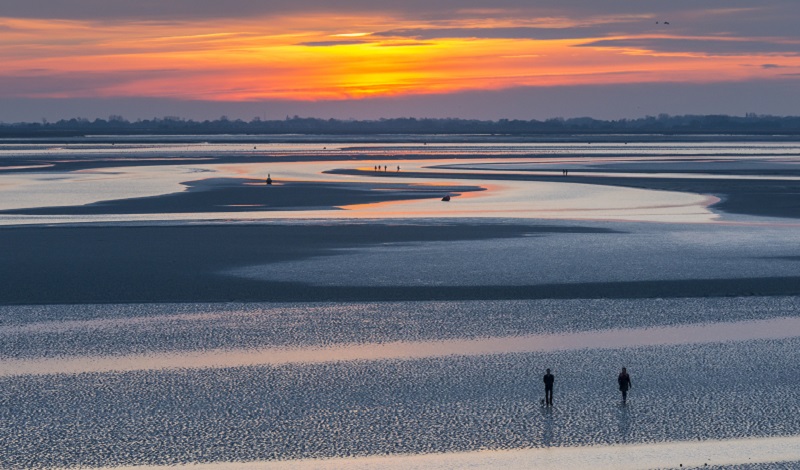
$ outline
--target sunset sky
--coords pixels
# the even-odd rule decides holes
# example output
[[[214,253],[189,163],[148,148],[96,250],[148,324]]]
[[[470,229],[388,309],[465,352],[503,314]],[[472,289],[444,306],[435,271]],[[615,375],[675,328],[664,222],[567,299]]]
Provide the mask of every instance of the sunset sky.
[[[558,0],[441,0],[437,1],[325,0],[2,0],[0,16],[0,121],[13,121],[120,115],[131,119],[170,116],[205,119],[227,115],[238,118],[282,118],[287,115],[346,118],[371,118],[395,116],[540,119],[559,116],[634,117],[660,113],[800,114],[800,0]]]

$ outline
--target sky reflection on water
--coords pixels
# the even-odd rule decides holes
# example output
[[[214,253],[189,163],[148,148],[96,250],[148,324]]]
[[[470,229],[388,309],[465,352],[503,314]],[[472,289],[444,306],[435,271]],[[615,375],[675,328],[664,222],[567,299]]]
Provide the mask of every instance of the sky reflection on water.
[[[77,216],[72,217],[5,215],[0,216],[0,224],[33,223],[53,223],[95,221],[102,222],[148,220],[238,220],[316,218],[347,219],[381,218],[476,217],[567,219],[600,219],[699,222],[710,222],[718,217],[706,208],[713,201],[706,196],[684,193],[593,185],[518,181],[492,181],[490,172],[484,179],[469,181],[490,189],[467,197],[455,197],[450,204],[443,204],[437,199],[431,199],[345,206],[346,211],[322,210],[176,214],[152,214]],[[0,175],[0,210],[87,204],[107,200],[164,195],[185,190],[180,183],[205,178],[250,178],[260,182],[270,173],[276,182],[295,181],[330,182],[352,185],[376,182],[376,178],[368,174],[361,176],[323,174],[325,170],[353,166],[352,162],[298,163],[196,165],[186,166],[123,167],[63,174],[39,173]],[[445,178],[434,180],[403,177],[392,176],[391,182],[402,184],[437,184],[463,185],[464,181]],[[446,163],[440,160],[428,161],[391,161],[386,164],[402,165],[403,171],[429,171],[427,167]]]
[[[271,174],[276,183],[291,181],[338,183],[349,185],[390,181],[399,184],[465,184],[452,178],[424,179],[404,177],[405,172],[435,172],[480,173],[483,177],[469,182],[488,188],[484,192],[454,197],[450,204],[443,204],[437,199],[349,205],[340,210],[306,210],[71,216],[0,215],[0,225],[36,223],[219,220],[434,218],[521,218],[706,223],[720,220],[708,207],[718,200],[707,195],[561,182],[529,182],[492,179],[497,173],[550,175],[566,166],[577,177],[582,169],[592,169],[591,176],[601,176],[738,179],[751,178],[796,181],[800,176],[762,175],[758,172],[799,168],[800,145],[792,143],[614,143],[592,144],[562,143],[402,143],[368,142],[356,144],[327,143],[203,143],[101,144],[91,142],[56,146],[48,144],[0,144],[0,160],[25,157],[28,161],[79,160],[134,161],[142,157],[172,160],[175,165],[108,167],[70,172],[14,172],[0,175],[0,210],[89,204],[101,201],[165,195],[186,190],[181,183],[209,178],[249,178],[258,183]],[[181,159],[227,156],[324,157],[330,161],[211,164],[181,164]],[[382,164],[393,169],[387,173],[352,175],[323,173],[333,169],[370,169]],[[730,169],[750,171],[750,175],[714,173]],[[675,172],[681,169],[704,169],[704,174]],[[353,162],[350,158],[367,159]]]
[[[474,356],[589,349],[619,349],[649,346],[683,345],[790,338],[800,337],[800,318],[786,317],[766,320],[630,329],[604,330],[548,335],[531,335],[417,342],[392,342],[307,348],[227,349],[170,353],[155,353],[115,356],[94,356],[0,361],[0,378],[24,375],[72,374],[89,373],[196,368],[203,369],[270,365],[275,366],[298,363],[307,364],[354,361],[373,361],[403,359],[417,359],[448,356]]]

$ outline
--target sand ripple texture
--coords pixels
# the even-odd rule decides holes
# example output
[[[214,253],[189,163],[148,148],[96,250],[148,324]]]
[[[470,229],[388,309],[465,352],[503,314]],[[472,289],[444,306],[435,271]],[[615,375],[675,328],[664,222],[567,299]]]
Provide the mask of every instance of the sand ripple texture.
[[[4,468],[33,468],[262,460],[520,448],[793,435],[800,431],[800,393],[795,385],[800,369],[796,356],[800,339],[609,350],[520,354],[279,366],[18,377],[1,379],[0,420]],[[558,374],[554,408],[540,407],[540,370],[547,365]],[[635,379],[628,406],[620,405],[615,376],[619,364],[627,364]]]
[[[164,369],[145,365],[136,370],[0,376],[0,466],[4,468],[101,467],[124,465],[162,465],[465,452],[469,451],[649,443],[800,435],[800,363],[797,359],[800,334],[752,339],[745,335],[728,342],[693,340],[685,344],[606,345],[523,352],[502,352],[404,358],[391,356],[328,362],[294,362],[226,367],[194,365]],[[144,352],[248,350],[265,346],[281,348],[386,344],[392,341],[437,341],[557,333],[600,334],[602,329],[638,328],[645,332],[674,327],[699,328],[796,318],[797,297],[653,300],[576,300],[323,304],[208,304],[3,307],[1,364],[17,360],[90,359]],[[555,405],[551,410],[540,406],[542,371],[546,366],[557,374]],[[628,406],[621,406],[615,378],[622,364],[633,372],[633,388]]]

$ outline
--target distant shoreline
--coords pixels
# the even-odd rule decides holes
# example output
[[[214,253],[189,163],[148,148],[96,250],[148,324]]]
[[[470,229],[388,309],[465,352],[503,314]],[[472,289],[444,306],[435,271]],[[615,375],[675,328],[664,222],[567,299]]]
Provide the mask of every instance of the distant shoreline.
[[[632,141],[721,140],[726,139],[751,140],[800,139],[800,116],[760,116],[694,115],[672,116],[664,114],[635,119],[599,120],[587,117],[563,119],[555,118],[542,121],[501,119],[496,121],[457,119],[399,118],[372,120],[342,120],[294,117],[283,120],[231,120],[224,118],[212,121],[195,121],[178,118],[156,118],[131,122],[122,118],[90,120],[79,118],[54,122],[0,123],[0,139],[87,139],[93,142],[109,142],[172,136],[178,138],[180,142],[214,139],[248,142],[254,137],[284,139],[280,141],[316,141],[323,136],[334,141],[359,141],[359,139],[396,138],[400,141],[424,141],[434,138],[438,141],[456,141],[482,139],[536,142],[603,141],[623,142]]]
[[[434,143],[563,143],[597,144],[608,143],[626,144],[649,143],[772,142],[800,142],[800,129],[795,133],[773,134],[723,133],[664,134],[652,133],[624,134],[615,133],[599,134],[588,133],[550,134],[493,134],[447,133],[443,134],[393,133],[330,134],[320,133],[296,134],[203,133],[193,134],[150,134],[146,133],[114,134],[85,134],[9,133],[0,123],[0,145],[7,144],[146,144],[155,142],[172,144],[221,143],[254,143],[258,144],[281,143],[345,143],[353,144],[378,142],[390,144],[403,143],[423,144]]]

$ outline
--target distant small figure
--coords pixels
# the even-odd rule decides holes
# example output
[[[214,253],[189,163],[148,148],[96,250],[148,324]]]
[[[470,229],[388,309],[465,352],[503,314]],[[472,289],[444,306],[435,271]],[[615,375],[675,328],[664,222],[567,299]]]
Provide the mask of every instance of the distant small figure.
[[[400,166],[397,166],[397,172],[401,171],[400,170]]]
[[[388,166],[386,165],[384,165],[384,172],[386,172],[388,168]]]
[[[619,390],[621,391],[622,395],[623,404],[626,403],[627,395],[628,390],[631,388],[631,380],[629,375],[625,367],[623,367],[618,377]]]
[[[666,21],[662,24],[667,25],[671,24],[670,23]]]
[[[448,202],[451,199],[449,195],[444,196],[441,200],[442,201]]]
[[[268,185],[272,185],[273,181],[270,174],[268,174],[268,178],[266,180],[266,184]]]
[[[543,381],[545,385],[545,402],[547,406],[552,406],[552,398],[553,392],[554,376],[549,368],[546,369],[546,373],[543,377]]]

